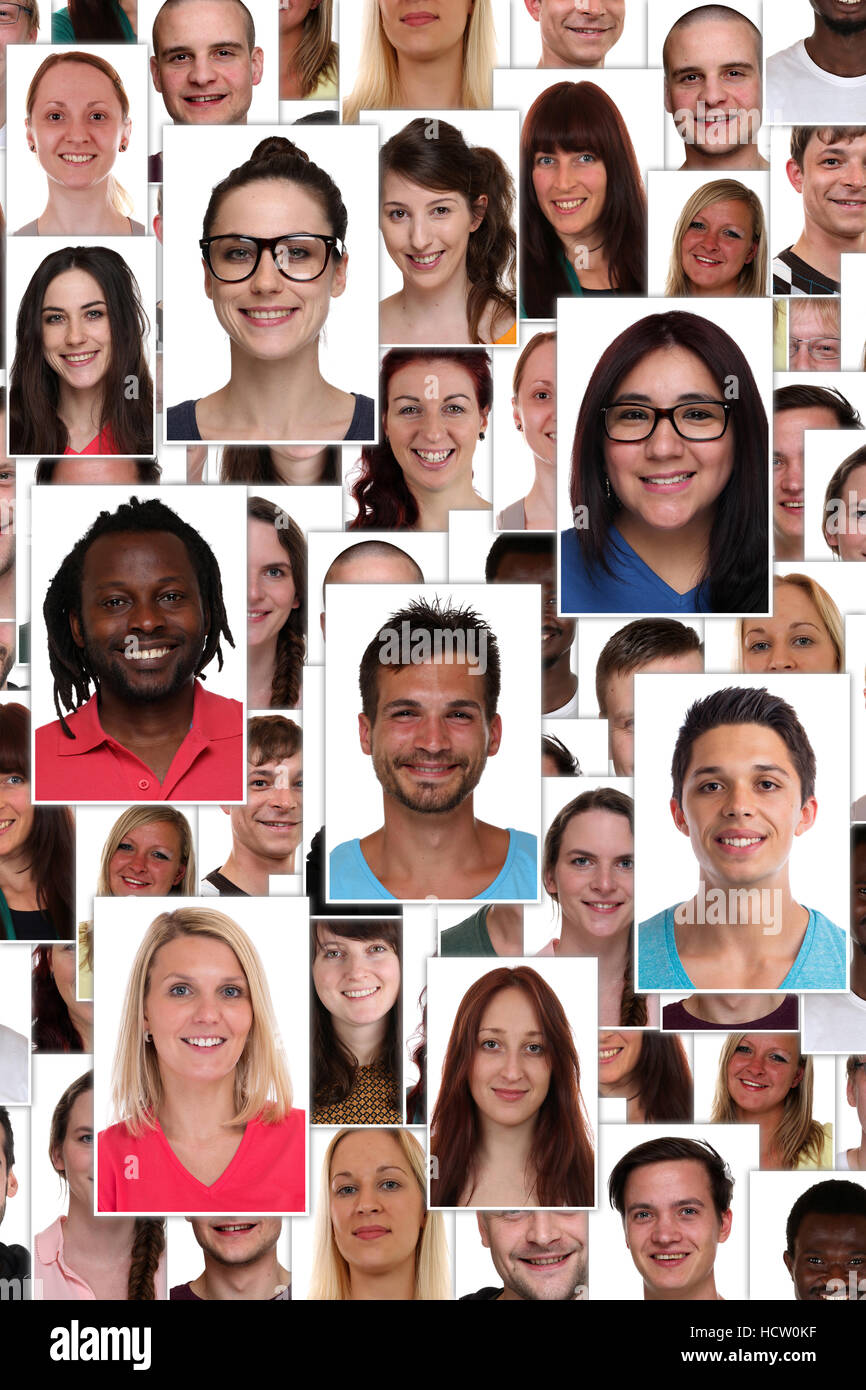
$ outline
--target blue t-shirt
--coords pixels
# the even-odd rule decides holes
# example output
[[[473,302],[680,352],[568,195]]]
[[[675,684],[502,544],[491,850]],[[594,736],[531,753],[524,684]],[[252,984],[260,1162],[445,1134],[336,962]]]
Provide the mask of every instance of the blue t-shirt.
[[[534,835],[509,828],[509,847],[503,867],[489,886],[477,895],[477,899],[536,900],[538,896],[537,875],[537,841]],[[360,848],[360,838],[339,844],[330,854],[330,878],[329,901],[353,899],[367,900],[378,899],[394,901],[394,897],[371,871]]]
[[[803,943],[789,972],[775,988],[780,990],[807,989],[844,989],[846,970],[846,939],[844,931],[819,912],[809,908],[809,919]],[[638,991],[692,989],[697,988],[684,969],[676,947],[674,915],[675,907],[670,907],[638,925]],[[738,988],[734,981],[727,988]]]
[[[608,551],[612,574],[599,569],[591,575],[586,567],[577,529],[573,527],[561,534],[561,612],[565,614],[608,613],[689,613],[710,611],[704,584],[680,594],[661,579],[641,558],[613,525],[609,534]]]

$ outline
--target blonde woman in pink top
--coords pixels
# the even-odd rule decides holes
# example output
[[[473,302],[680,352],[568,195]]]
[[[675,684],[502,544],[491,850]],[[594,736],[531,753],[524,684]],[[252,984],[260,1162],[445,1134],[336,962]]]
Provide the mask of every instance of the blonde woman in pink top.
[[[165,1232],[163,1220],[103,1219],[93,1214],[93,1073],[88,1071],[68,1087],[56,1105],[51,1124],[49,1151],[50,1161],[69,1191],[68,1213],[36,1236],[34,1243],[34,1297],[55,1300],[154,1300],[166,1297]]]

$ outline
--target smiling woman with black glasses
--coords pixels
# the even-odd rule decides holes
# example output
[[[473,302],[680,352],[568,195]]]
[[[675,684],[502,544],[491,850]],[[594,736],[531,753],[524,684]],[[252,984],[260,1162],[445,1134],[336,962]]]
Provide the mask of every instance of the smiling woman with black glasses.
[[[205,271],[205,291],[231,343],[231,378],[222,388],[197,400],[189,400],[168,409],[167,439],[277,442],[367,440],[374,436],[373,399],[341,390],[324,379],[319,368],[319,340],[332,301],[345,290],[348,256],[345,245],[347,214],[340,192],[330,176],[287,139],[273,136],[258,143],[249,159],[214,188],[206,211],[200,244]]]
[[[768,423],[762,400],[743,352],[725,331],[698,315],[676,311],[647,316],[629,327],[605,350],[592,374],[579,413],[572,450],[570,497],[576,525],[562,534],[561,612],[565,613],[766,612],[768,600]]]

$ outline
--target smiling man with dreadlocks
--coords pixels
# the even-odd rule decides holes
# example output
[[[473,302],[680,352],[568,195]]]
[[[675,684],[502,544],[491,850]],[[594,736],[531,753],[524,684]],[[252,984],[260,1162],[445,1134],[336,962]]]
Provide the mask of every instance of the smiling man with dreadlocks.
[[[35,748],[35,799],[54,801],[231,801],[243,798],[242,703],[207,692],[197,678],[215,656],[222,669],[221,637],[235,646],[226,618],[219,567],[212,551],[195,529],[159,500],[132,498],[112,513],[103,511],[61,564],[48,589],[43,607],[58,720],[37,730]]]

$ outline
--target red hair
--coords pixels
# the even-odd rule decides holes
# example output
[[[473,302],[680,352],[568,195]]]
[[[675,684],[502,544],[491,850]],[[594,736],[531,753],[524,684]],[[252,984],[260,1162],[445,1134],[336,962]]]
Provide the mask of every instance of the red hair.
[[[431,1206],[457,1206],[468,1180],[473,1190],[478,1178],[477,1155],[480,1133],[477,1111],[470,1092],[470,1075],[477,1052],[479,1027],[485,1010],[495,995],[507,988],[521,989],[529,997],[538,1018],[551,1071],[548,1093],[537,1114],[529,1161],[536,1178],[536,1199],[541,1207],[589,1207],[594,1203],[594,1161],[591,1129],[580,1089],[580,1069],[571,1029],[559,999],[542,976],[528,966],[498,967],[481,976],[468,990],[458,1008],[444,1060],[442,1082],[431,1121],[429,1154],[439,1160],[431,1186]]]

